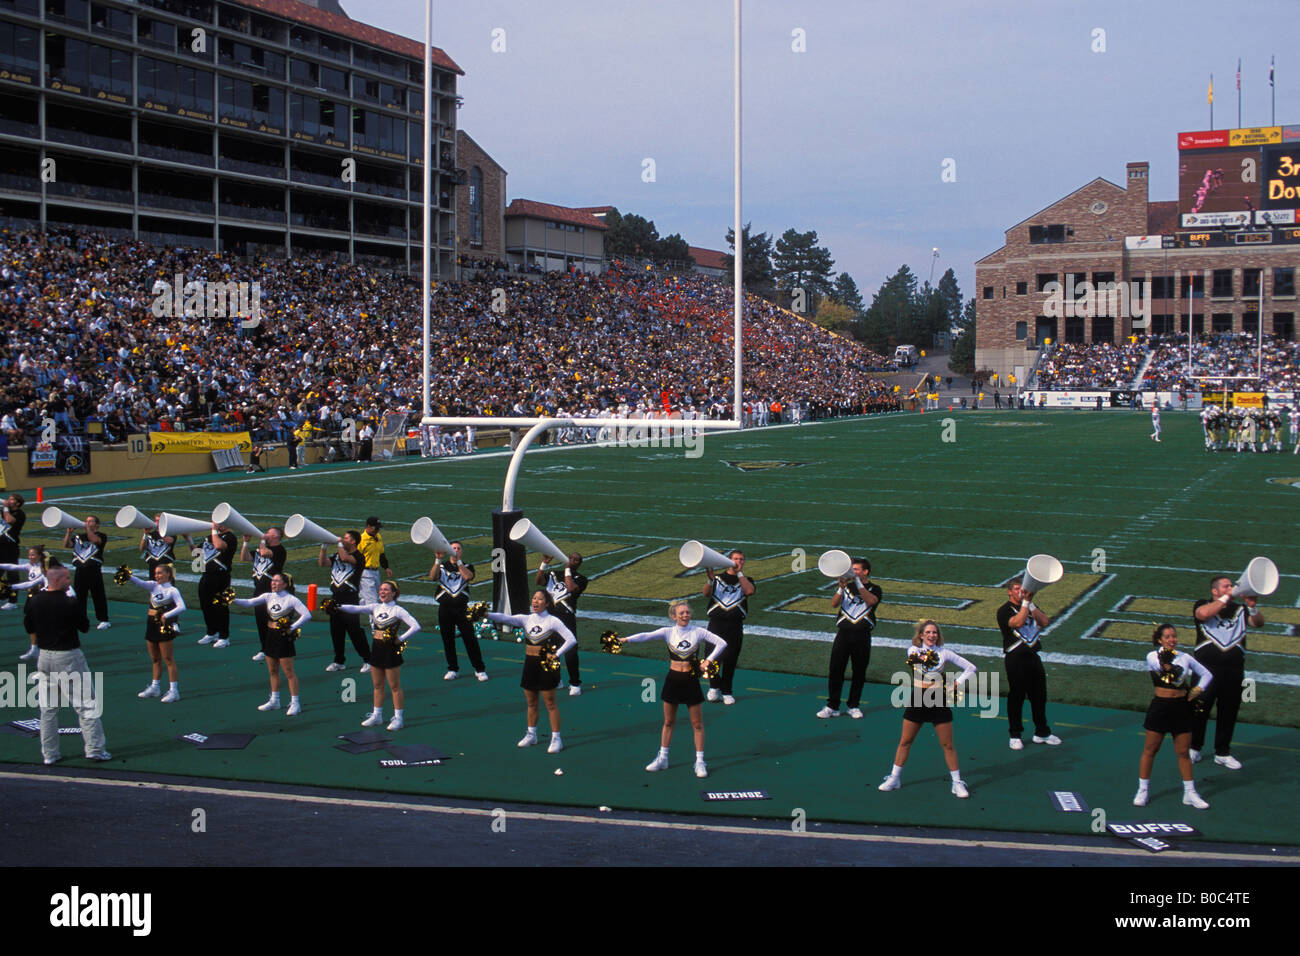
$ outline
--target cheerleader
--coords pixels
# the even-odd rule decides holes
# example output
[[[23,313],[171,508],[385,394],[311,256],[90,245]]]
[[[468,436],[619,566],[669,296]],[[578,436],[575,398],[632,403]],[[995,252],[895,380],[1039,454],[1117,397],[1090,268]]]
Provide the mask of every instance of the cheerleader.
[[[149,593],[149,606],[146,622],[145,639],[152,666],[151,684],[138,694],[138,698],[161,698],[162,704],[180,701],[178,667],[174,657],[174,643],[175,631],[173,623],[186,609],[185,601],[174,583],[174,569],[172,564],[163,562],[155,565],[152,575],[153,581],[130,575],[123,583],[129,582]],[[164,696],[161,692],[160,683],[162,668],[165,663],[170,687]]]
[[[346,614],[365,614],[370,616],[374,637],[369,663],[373,689],[373,710],[362,722],[362,727],[380,726],[383,722],[383,705],[386,683],[393,695],[394,714],[386,729],[393,732],[404,727],[404,695],[400,681],[400,668],[403,662],[404,645],[420,628],[415,619],[396,603],[401,591],[395,582],[385,581],[378,588],[379,603],[355,605],[346,604],[338,606],[337,610]],[[407,629],[402,634],[395,634],[399,624],[405,624]]]
[[[953,687],[957,689],[975,674],[976,669],[969,661],[942,646],[943,640],[938,624],[932,620],[923,620],[917,624],[907,662],[913,674],[913,705],[905,708],[902,733],[892,770],[879,787],[881,791],[898,790],[901,785],[901,775],[913,742],[924,723],[933,722],[952,778],[952,793],[959,798],[969,798],[968,788],[961,779],[953,739],[953,716],[950,708],[944,705],[945,690],[944,667],[950,663],[963,669]]]
[[[1152,643],[1157,647],[1147,657],[1147,668],[1154,686],[1154,695],[1144,720],[1145,742],[1139,766],[1138,790],[1133,800],[1134,806],[1145,807],[1148,803],[1150,777],[1154,761],[1166,734],[1172,735],[1183,785],[1183,804],[1200,809],[1209,809],[1209,804],[1194,790],[1193,763],[1189,752],[1192,738],[1193,720],[1191,702],[1201,695],[1213,679],[1210,671],[1193,656],[1177,650],[1178,641],[1175,626],[1166,623],[1157,626],[1152,636]],[[1187,688],[1194,674],[1197,679],[1195,686]]]
[[[701,644],[707,642],[714,647],[705,662],[714,662],[726,650],[726,642],[706,629],[691,626],[691,609],[685,601],[678,601],[669,606],[669,617],[674,625],[618,639],[620,643],[637,643],[658,639],[664,639],[669,649],[670,666],[663,685],[662,696],[664,719],[658,756],[645,768],[649,773],[667,769],[670,746],[679,705],[687,704],[694,735],[695,753],[694,773],[700,779],[708,776],[704,755],[703,695],[698,674],[698,654]]]
[[[45,572],[48,564],[48,558],[42,545],[28,547],[29,564],[0,564],[0,571],[22,573],[26,574],[27,579],[11,585],[11,589],[15,592],[22,590],[28,590],[27,600],[30,600],[31,595],[45,588],[46,584]],[[40,655],[35,634],[30,634],[30,648],[19,657],[19,661],[36,661]]]
[[[178,538],[174,535],[163,536],[158,533],[156,524],[155,529],[143,529],[140,544],[140,553],[148,562],[148,580],[153,580],[155,566],[161,563],[176,564],[175,547]],[[193,551],[193,543],[188,534],[181,536]],[[154,518],[155,524],[161,520],[162,514],[156,514]]]
[[[517,745],[522,748],[538,744],[537,727],[539,712],[539,693],[547,709],[552,733],[548,753],[558,753],[563,749],[560,716],[555,693],[561,675],[558,666],[553,670],[544,670],[542,664],[544,657],[550,661],[557,661],[576,645],[576,638],[564,623],[549,613],[554,604],[551,596],[546,590],[539,590],[531,597],[531,615],[507,615],[493,612],[487,616],[491,622],[523,628],[526,654],[521,683],[527,701],[527,732]],[[557,640],[562,641],[558,647],[553,646]]]
[[[301,627],[312,618],[306,606],[293,594],[293,581],[289,573],[281,572],[272,576],[270,592],[261,594],[249,599],[236,599],[233,603],[241,607],[265,607],[268,615],[268,636],[265,649],[270,685],[270,696],[264,704],[257,706],[260,711],[280,710],[280,670],[282,665],[289,686],[291,700],[285,716],[294,716],[301,713],[298,680],[294,669],[295,643]],[[299,616],[290,623],[288,618],[295,613]]]

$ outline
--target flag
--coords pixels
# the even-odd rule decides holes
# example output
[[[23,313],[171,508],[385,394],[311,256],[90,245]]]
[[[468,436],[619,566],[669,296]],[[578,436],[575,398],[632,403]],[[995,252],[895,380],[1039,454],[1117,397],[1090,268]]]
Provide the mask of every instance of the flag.
[[[1269,77],[1270,87],[1273,88],[1274,86],[1274,59],[1276,58],[1271,58],[1270,65],[1270,72]]]
[[[1241,89],[1241,60],[1239,57],[1239,61],[1236,76],[1236,87],[1239,92]]]
[[[1213,105],[1213,79],[1211,74],[1207,97],[1207,103]]]

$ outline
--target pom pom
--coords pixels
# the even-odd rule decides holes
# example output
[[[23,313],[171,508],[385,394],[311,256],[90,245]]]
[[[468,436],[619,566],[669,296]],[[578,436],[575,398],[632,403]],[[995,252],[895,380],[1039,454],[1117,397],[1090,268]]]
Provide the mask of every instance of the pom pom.
[[[228,587],[214,596],[213,605],[220,605],[229,606],[235,599],[236,593],[233,587]]]
[[[121,565],[117,570],[114,576],[114,583],[119,586],[124,585],[130,580],[131,576],[130,568],[125,565]]]
[[[700,663],[699,669],[702,677],[711,680],[718,678],[720,671],[720,666],[716,660],[705,660]]]
[[[339,604],[333,597],[323,599],[318,608],[328,616],[332,616],[339,612]]]
[[[489,612],[489,605],[485,602],[480,601],[469,605],[466,610],[466,617],[469,622],[476,623],[484,619]]]
[[[617,654],[621,653],[622,647],[617,631],[612,630],[608,630],[601,633],[600,638],[601,650],[606,653]]]

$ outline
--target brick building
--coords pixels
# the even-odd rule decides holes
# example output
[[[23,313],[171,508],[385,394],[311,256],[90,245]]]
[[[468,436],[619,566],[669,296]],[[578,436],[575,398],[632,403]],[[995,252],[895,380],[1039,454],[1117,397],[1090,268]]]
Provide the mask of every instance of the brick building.
[[[504,239],[504,215],[506,207],[507,171],[490,156],[463,130],[456,132],[457,166],[465,171],[468,183],[456,192],[457,253],[465,259],[492,258],[504,261],[506,257]]]
[[[977,337],[975,366],[1021,380],[1044,342],[1122,342],[1135,331],[1132,317],[1148,312],[1150,333],[1258,330],[1262,311],[1263,331],[1291,341],[1295,336],[1295,272],[1300,263],[1300,229],[1267,225],[1263,228],[1180,228],[1179,203],[1148,201],[1148,162],[1127,163],[1124,187],[1099,177],[1006,230],[1004,246],[976,262]],[[1132,309],[1117,295],[1095,297],[1090,308],[1074,308],[1070,291],[1083,284],[1115,283],[1134,293]]]

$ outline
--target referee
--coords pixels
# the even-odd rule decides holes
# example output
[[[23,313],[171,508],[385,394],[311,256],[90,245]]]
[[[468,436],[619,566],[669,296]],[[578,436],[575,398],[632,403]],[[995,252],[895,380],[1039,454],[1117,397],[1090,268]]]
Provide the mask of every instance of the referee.
[[[378,591],[380,580],[380,569],[384,570],[388,578],[394,577],[385,553],[381,532],[382,523],[378,517],[372,515],[366,519],[365,527],[360,540],[359,549],[364,559],[360,590],[360,605],[379,604]]]

